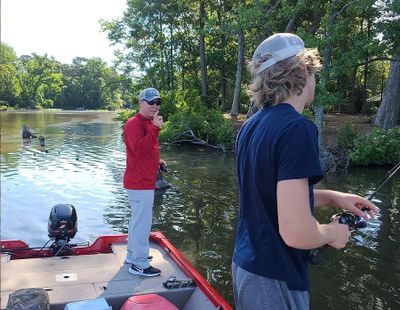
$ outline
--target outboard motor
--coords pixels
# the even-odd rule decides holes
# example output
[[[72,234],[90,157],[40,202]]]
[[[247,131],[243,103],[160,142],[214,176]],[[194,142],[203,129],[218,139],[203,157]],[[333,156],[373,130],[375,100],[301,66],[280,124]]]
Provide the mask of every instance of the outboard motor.
[[[63,239],[66,243],[76,235],[77,229],[77,215],[75,207],[69,204],[56,204],[51,210],[48,223],[48,235],[50,238],[54,238],[56,242]]]

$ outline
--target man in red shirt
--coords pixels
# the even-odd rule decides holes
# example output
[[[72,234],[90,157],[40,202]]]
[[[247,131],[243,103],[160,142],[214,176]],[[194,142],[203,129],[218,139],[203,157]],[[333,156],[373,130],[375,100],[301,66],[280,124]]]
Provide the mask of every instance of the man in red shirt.
[[[132,274],[147,276],[158,276],[162,272],[149,264],[149,238],[152,222],[152,213],[157,172],[160,166],[166,163],[159,158],[159,151],[158,136],[163,123],[163,117],[158,115],[161,103],[161,98],[159,92],[154,88],[146,88],[140,93],[139,100],[139,112],[127,121],[124,127],[124,140],[126,147],[126,167],[124,175],[124,187],[127,191],[132,214],[129,224],[127,254],[124,262],[131,264],[129,271]]]

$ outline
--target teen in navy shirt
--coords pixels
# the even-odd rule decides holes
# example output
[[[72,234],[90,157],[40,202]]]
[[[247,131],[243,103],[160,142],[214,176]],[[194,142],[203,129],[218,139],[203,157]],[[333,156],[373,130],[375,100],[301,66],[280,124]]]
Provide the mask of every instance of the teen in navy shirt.
[[[360,209],[368,206],[371,217],[379,210],[366,199],[355,195],[326,190],[314,190],[313,186],[323,178],[323,172],[319,161],[318,134],[316,126],[301,114],[305,106],[310,105],[314,97],[315,81],[314,72],[320,66],[316,50],[305,50],[303,41],[295,35],[285,33],[272,36],[263,41],[256,50],[250,63],[250,69],[254,79],[250,89],[252,98],[261,110],[251,117],[243,126],[237,137],[237,171],[240,194],[240,212],[232,267],[235,303],[237,309],[309,309],[309,282],[307,269],[309,257],[309,250],[327,244],[335,248],[344,248],[350,235],[347,225],[332,222],[328,224],[319,224],[313,216],[314,208],[326,204],[348,210],[368,220],[368,216]]]

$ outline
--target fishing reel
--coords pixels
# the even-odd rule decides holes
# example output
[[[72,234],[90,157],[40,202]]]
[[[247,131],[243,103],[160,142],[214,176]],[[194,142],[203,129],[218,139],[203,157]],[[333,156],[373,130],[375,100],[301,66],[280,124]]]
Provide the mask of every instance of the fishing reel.
[[[367,224],[365,220],[362,218],[348,211],[346,211],[336,214],[331,217],[331,222],[337,220],[341,224],[349,225],[348,226],[350,231],[353,231],[357,229],[365,228]],[[322,258],[323,254],[327,249],[329,245],[325,245],[317,249],[310,251],[309,262],[313,265],[318,265],[322,262]]]
[[[349,226],[350,231],[357,229],[365,228],[367,224],[365,220],[362,218],[348,211],[345,211],[340,213],[336,214],[331,217],[331,222],[337,219],[340,224],[345,224]]]

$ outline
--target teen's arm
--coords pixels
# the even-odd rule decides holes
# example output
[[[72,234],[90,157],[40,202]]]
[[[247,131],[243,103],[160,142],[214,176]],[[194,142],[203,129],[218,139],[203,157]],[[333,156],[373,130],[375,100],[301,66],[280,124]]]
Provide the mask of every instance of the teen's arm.
[[[291,247],[301,249],[311,249],[320,247],[327,244],[335,248],[344,248],[350,235],[348,225],[340,224],[336,221],[326,224],[320,224],[314,217],[311,212],[310,207],[308,185],[308,179],[294,179],[279,181],[277,187],[278,221],[280,234],[285,243]]]

